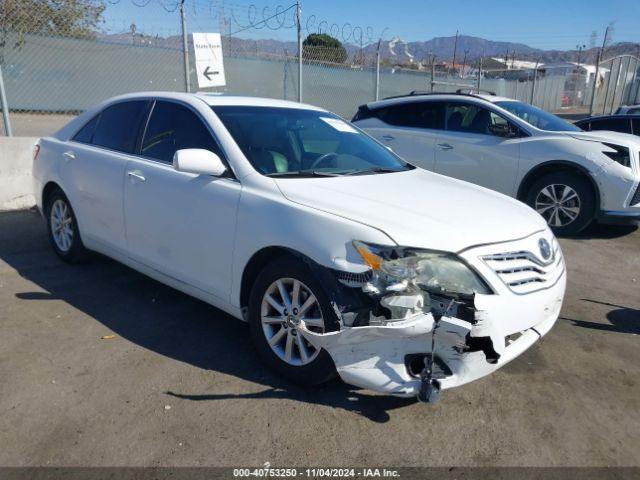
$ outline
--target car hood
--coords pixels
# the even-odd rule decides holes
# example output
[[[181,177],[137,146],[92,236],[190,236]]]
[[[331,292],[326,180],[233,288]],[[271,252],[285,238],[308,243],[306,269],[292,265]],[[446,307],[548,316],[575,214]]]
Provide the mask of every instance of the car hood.
[[[524,237],[547,227],[543,218],[527,206],[509,197],[472,184],[419,169],[396,173],[320,178],[274,179],[283,195],[290,201],[350,219],[383,231],[399,245],[406,246],[456,252],[474,245],[506,241]]]
[[[574,138],[581,140],[600,142],[604,142],[625,145],[631,144],[640,146],[640,140],[637,136],[630,134],[618,132],[602,130],[597,131],[571,132],[568,135]]]

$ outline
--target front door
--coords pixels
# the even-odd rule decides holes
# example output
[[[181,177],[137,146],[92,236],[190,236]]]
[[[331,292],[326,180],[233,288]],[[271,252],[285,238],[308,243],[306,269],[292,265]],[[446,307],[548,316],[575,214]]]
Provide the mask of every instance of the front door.
[[[475,104],[460,102],[447,104],[445,119],[445,130],[440,131],[435,143],[435,172],[467,181],[512,196],[516,194],[516,178],[520,153],[520,138],[505,136],[506,131],[518,132],[516,127],[509,127],[507,120],[495,113]]]
[[[187,148],[203,148],[223,156],[211,133],[197,113],[184,105],[167,101],[157,101],[154,106],[141,145],[141,158],[131,159],[126,166],[124,205],[126,231],[130,254],[135,259],[171,277],[226,300],[230,292],[232,260],[237,210],[241,189],[240,182],[230,177],[216,177],[180,172],[173,169],[172,158],[176,150]]]

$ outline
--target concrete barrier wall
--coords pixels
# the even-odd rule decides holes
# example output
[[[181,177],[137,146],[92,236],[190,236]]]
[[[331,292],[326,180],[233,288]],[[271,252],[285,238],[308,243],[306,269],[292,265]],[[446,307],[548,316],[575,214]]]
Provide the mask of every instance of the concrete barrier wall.
[[[37,139],[33,137],[0,137],[0,211],[13,210],[29,208],[35,205],[35,199],[32,190],[31,174],[32,166],[32,148]]]

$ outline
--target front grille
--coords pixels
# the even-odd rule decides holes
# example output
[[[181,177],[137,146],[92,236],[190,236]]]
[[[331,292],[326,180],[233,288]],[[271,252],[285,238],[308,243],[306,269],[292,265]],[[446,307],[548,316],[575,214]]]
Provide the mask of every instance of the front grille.
[[[631,207],[632,206],[638,204],[640,204],[640,184],[639,184],[633,197],[630,202]]]
[[[553,254],[550,259],[546,262],[537,255],[530,251],[516,251],[486,255],[482,257],[483,261],[492,269],[511,291],[518,294],[530,293],[547,287],[555,283],[563,271],[564,265],[561,252],[555,238],[552,245]]]

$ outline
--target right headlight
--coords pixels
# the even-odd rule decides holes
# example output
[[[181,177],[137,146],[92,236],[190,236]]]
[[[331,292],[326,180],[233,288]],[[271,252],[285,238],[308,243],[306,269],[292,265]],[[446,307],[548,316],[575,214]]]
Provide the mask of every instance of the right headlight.
[[[353,241],[354,246],[366,264],[389,284],[407,282],[412,283],[422,289],[433,293],[470,295],[475,293],[488,294],[492,293],[490,289],[480,277],[455,255],[449,253],[417,249],[388,247],[368,244],[358,241]]]

